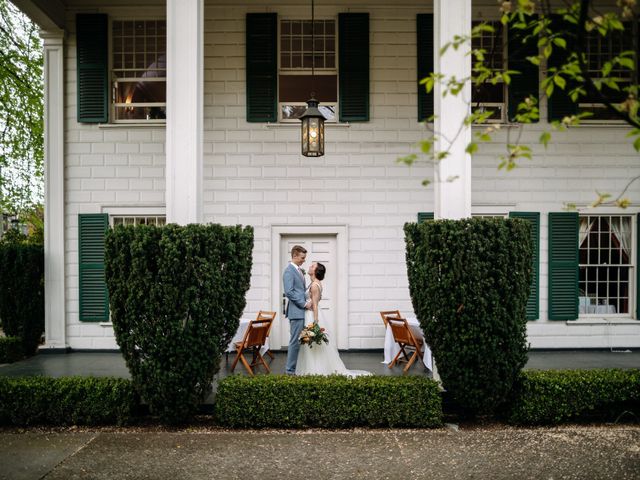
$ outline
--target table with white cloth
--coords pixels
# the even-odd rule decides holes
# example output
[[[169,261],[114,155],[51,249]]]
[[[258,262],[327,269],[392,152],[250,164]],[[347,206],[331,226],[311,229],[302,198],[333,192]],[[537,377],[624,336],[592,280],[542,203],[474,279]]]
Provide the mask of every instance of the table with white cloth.
[[[584,314],[613,314],[617,313],[614,305],[606,304],[596,304],[596,299],[591,297],[579,296],[579,313]]]
[[[423,341],[424,349],[423,360],[424,366],[433,372],[432,353],[424,338],[424,334],[420,327],[418,320],[414,317],[407,317],[406,319],[410,329],[415,338]],[[395,342],[391,328],[387,325],[386,330],[384,348],[384,364],[390,364],[393,360],[400,350],[400,346]]]
[[[239,327],[229,345],[227,352],[236,352],[235,342],[242,342],[247,329],[249,325],[252,320],[246,319],[241,319],[239,323]],[[269,338],[267,338],[264,346],[260,350],[260,354],[263,355],[269,350]]]

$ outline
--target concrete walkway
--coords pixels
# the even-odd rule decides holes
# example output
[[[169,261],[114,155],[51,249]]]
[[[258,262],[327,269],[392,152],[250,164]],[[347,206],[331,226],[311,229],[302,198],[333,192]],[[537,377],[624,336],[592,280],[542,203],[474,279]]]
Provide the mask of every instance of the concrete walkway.
[[[426,430],[280,431],[239,431],[207,430],[163,432],[135,429],[116,432],[48,432],[0,433],[0,479],[22,480],[43,478],[47,480],[92,479],[258,479],[394,479],[398,478],[417,479],[640,479],[640,427],[610,427],[568,427],[548,429],[520,429],[501,427],[453,431],[445,429]]]

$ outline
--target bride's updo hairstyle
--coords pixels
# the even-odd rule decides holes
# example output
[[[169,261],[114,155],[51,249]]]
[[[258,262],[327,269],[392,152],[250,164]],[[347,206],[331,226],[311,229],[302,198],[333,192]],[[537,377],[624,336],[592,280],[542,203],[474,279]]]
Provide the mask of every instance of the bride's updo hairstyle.
[[[325,276],[326,271],[326,267],[322,264],[318,262],[317,263],[315,271],[315,277],[319,280],[323,280]]]

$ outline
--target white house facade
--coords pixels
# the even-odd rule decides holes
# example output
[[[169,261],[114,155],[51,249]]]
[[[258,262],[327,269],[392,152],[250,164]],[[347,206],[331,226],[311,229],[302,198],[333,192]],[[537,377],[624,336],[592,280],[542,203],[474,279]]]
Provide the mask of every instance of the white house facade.
[[[252,277],[244,317],[253,318],[260,309],[279,311],[270,342],[275,349],[288,344],[288,327],[281,314],[281,273],[293,243],[307,246],[310,260],[324,261],[328,268],[324,306],[334,320],[340,349],[379,349],[384,345],[384,329],[378,311],[394,309],[413,316],[406,275],[403,223],[432,218],[461,218],[471,215],[524,217],[532,222],[536,249],[532,295],[528,308],[528,338],[533,348],[640,348],[639,255],[640,183],[632,184],[625,193],[632,207],[565,210],[567,202],[587,207],[599,192],[621,193],[640,172],[639,158],[627,136],[630,128],[607,118],[597,104],[589,104],[597,119],[555,134],[546,150],[537,140],[551,119],[570,113],[569,105],[540,99],[541,122],[524,126],[511,121],[515,101],[545,74],[545,68],[528,70],[519,83],[464,95],[496,112],[493,119],[501,129],[471,157],[463,151],[475,128],[466,128],[451,144],[451,159],[435,168],[432,164],[402,165],[396,160],[417,150],[416,143],[430,135],[423,122],[435,111],[435,129],[452,140],[469,107],[462,97],[421,94],[418,80],[434,70],[462,76],[470,74],[469,57],[449,50],[441,59],[433,53],[456,32],[470,31],[472,21],[499,20],[499,11],[494,0],[381,1],[316,0],[312,45],[310,2],[245,0],[235,2],[220,0],[15,0],[17,5],[41,25],[45,48],[46,226],[46,348],[117,349],[109,318],[100,248],[105,226],[125,223],[207,222],[252,225],[255,230]],[[313,88],[317,93],[327,120],[325,156],[313,158],[301,156],[299,114]],[[522,160],[512,172],[497,168],[506,145],[518,136],[533,148],[533,160]],[[498,61],[519,65],[512,33],[505,29],[478,40],[499,51]],[[589,52],[596,59],[608,46]],[[436,181],[455,175],[454,182]],[[428,188],[422,180],[435,180]]]

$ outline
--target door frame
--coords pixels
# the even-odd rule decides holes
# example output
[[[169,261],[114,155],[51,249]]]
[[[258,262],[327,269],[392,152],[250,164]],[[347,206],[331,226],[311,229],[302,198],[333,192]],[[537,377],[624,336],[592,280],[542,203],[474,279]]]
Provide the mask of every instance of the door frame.
[[[336,280],[336,297],[334,313],[336,317],[337,337],[337,348],[342,349],[349,349],[348,300],[349,271],[348,264],[348,229],[346,225],[271,225],[271,304],[276,306],[276,320],[270,340],[277,340],[270,344],[275,348],[281,348],[289,343],[282,344],[282,322],[286,320],[282,314],[282,302],[280,297],[281,285],[282,280],[280,246],[283,236],[290,235],[327,235],[336,237],[336,264],[340,266],[339,274]]]

